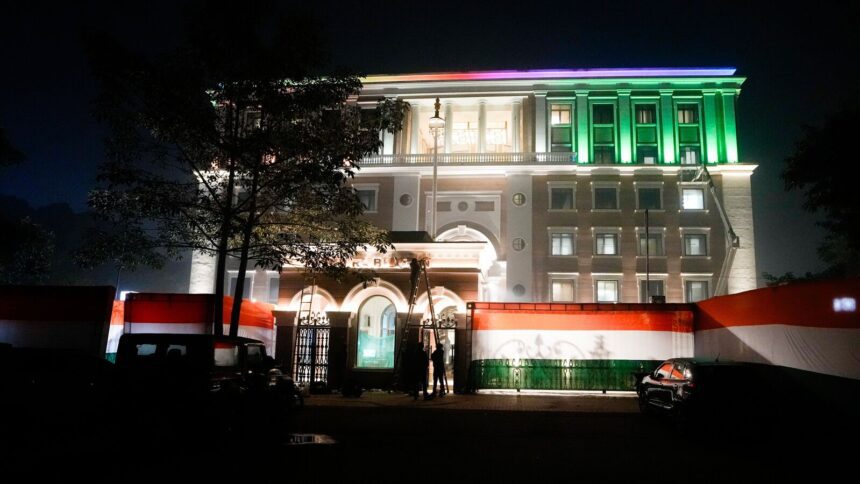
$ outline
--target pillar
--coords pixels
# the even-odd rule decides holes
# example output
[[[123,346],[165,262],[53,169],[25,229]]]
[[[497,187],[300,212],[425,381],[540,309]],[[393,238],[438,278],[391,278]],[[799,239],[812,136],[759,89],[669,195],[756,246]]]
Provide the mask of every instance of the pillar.
[[[661,121],[662,125],[663,157],[663,163],[672,164],[676,162],[675,151],[674,131],[675,119],[675,114],[672,94],[672,90],[660,90]]]
[[[619,129],[620,137],[620,159],[622,163],[632,163],[632,158],[631,109],[630,90],[618,90]]]
[[[584,90],[575,90],[576,98],[576,105],[575,109],[576,123],[576,143],[577,159],[579,163],[586,163],[590,160],[589,151],[589,124],[588,101],[588,92]]]
[[[547,151],[547,112],[546,91],[535,91],[535,153],[543,153]]]

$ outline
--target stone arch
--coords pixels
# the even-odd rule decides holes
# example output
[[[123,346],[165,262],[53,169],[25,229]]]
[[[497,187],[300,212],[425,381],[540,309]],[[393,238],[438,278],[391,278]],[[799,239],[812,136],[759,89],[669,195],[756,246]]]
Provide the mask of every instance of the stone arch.
[[[395,306],[398,312],[408,312],[408,304],[407,299],[400,290],[394,285],[379,278],[375,284],[368,283],[366,288],[363,284],[359,284],[352,288],[345,297],[341,305],[340,310],[356,313],[363,302],[370,297],[376,295],[386,296]]]
[[[317,286],[313,294],[315,310],[330,311],[338,311],[338,305],[335,298],[328,291]],[[287,311],[299,311],[300,307],[300,301],[303,291],[298,291],[290,301],[287,307]],[[323,304],[317,305],[317,298],[321,298],[326,302]],[[306,293],[310,291],[311,286],[307,286],[303,289]]]
[[[457,232],[459,226],[465,226],[468,234],[473,241],[486,241],[490,243],[495,252],[497,259],[502,254],[500,243],[496,236],[489,230],[481,225],[473,222],[463,221],[459,221],[446,224],[438,229],[436,240],[441,241],[450,240],[451,235]]]
[[[466,302],[462,300],[459,295],[449,289],[442,287],[441,289],[434,287],[431,291],[434,304],[434,309],[437,313],[446,308],[452,306],[456,307],[458,313],[466,313]],[[428,298],[425,290],[416,300],[416,305],[415,312],[421,314],[429,311]]]

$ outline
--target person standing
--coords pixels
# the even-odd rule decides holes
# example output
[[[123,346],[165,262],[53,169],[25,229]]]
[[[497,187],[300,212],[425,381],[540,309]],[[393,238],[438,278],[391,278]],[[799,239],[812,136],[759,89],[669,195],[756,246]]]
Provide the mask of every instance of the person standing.
[[[436,348],[431,355],[431,359],[433,364],[433,394],[437,395],[437,381],[439,385],[439,396],[443,396],[446,392],[444,377],[445,379],[444,351],[442,345],[437,344]]]
[[[420,387],[423,392],[424,399],[429,399],[430,397],[427,391],[428,383],[429,359],[426,348],[421,347],[419,353],[419,360],[420,364],[418,366],[420,369],[421,374],[419,375],[420,379]]]

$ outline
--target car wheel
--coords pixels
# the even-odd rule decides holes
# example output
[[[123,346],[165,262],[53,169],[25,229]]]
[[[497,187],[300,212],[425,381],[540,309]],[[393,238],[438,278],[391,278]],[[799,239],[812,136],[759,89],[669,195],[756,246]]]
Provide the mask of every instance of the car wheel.
[[[650,415],[652,412],[651,406],[649,404],[646,397],[641,393],[638,398],[638,403],[639,409],[641,414],[646,415]]]

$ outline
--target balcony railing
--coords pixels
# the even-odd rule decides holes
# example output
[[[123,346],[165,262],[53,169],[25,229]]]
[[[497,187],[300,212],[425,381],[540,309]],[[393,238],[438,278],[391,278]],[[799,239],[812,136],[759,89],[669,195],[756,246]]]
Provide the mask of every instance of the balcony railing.
[[[533,153],[438,153],[438,165],[554,165],[575,164],[577,160],[576,153],[566,152],[555,152]],[[395,154],[393,155],[374,155],[364,158],[359,165],[363,167],[386,166],[432,166],[434,154]]]

